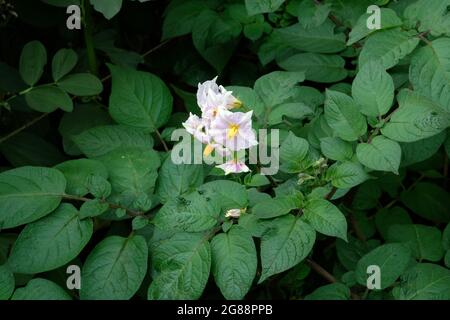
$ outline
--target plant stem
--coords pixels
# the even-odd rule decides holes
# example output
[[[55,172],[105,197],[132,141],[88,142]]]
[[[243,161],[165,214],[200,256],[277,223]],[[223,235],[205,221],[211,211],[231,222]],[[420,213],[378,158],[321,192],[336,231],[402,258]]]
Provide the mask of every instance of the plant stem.
[[[161,134],[157,128],[155,132],[163,146],[165,151],[168,152],[170,151],[166,143],[162,137]]]
[[[7,140],[13,136],[19,133],[27,128],[31,126],[48,115],[50,113],[44,113],[33,119],[29,122],[18,128],[0,139],[0,144]]]
[[[91,6],[88,0],[82,0],[83,14],[84,20],[84,38],[85,42],[88,61],[90,72],[95,75],[98,75],[98,67],[93,38],[92,33],[93,35],[93,22],[92,15]]]
[[[108,203],[106,200],[100,199],[100,202],[105,203],[107,203],[111,209],[118,209],[118,208],[126,210],[128,215],[132,217],[141,216],[143,216],[143,213],[139,211],[136,211],[132,209],[122,206],[118,204]],[[72,195],[65,194],[61,196],[64,197],[62,198],[73,200],[86,202],[88,201],[95,200],[89,198]]]

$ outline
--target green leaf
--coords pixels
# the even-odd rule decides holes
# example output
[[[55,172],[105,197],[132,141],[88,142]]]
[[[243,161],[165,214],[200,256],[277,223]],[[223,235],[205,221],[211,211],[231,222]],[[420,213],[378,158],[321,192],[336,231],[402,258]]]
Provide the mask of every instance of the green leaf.
[[[259,95],[267,107],[273,107],[278,104],[293,96],[294,92],[293,89],[296,84],[305,80],[305,76],[303,72],[295,72],[275,71],[270,73],[263,76],[256,80],[254,87],[255,92]]]
[[[404,13],[408,26],[415,27],[417,26],[420,32],[429,32],[435,37],[443,35],[450,36],[450,16],[448,12],[448,8],[450,5],[450,0],[419,0],[409,5],[405,10]]]
[[[172,237],[161,242],[152,252],[152,261],[156,270],[153,276],[153,280],[148,290],[148,300],[185,300],[189,299],[194,300],[200,298],[208,281],[211,265],[211,249],[206,237],[202,234],[184,233],[177,233]]]
[[[28,282],[28,283],[25,287],[16,289],[10,300],[72,300],[68,293],[61,288],[60,286],[49,280],[40,278],[34,278]]]
[[[0,173],[0,226],[3,228],[11,228],[34,221],[48,214],[58,207],[65,190],[66,182],[62,173],[55,169],[36,167],[21,167]]]
[[[301,25],[306,29],[311,28],[317,27],[323,24],[326,20],[331,10],[331,4],[322,4],[318,5],[312,1],[302,1],[298,6],[296,10],[296,15]]]
[[[171,230],[193,232],[198,232],[210,229],[217,224],[220,212],[220,203],[216,199],[212,199],[202,193],[202,194],[196,191],[186,196],[182,197],[173,198],[166,202],[156,215],[153,221],[156,226],[164,230]]]
[[[286,0],[262,0],[258,1],[250,0],[245,0],[245,5],[249,16],[256,15],[256,14],[273,12],[277,10],[284,2]]]
[[[309,144],[307,140],[296,136],[291,131],[282,143],[280,149],[280,158],[282,161],[281,169],[285,172],[292,173],[300,172],[308,165],[305,165],[304,161],[308,154],[309,148]]]
[[[419,182],[413,189],[403,192],[401,195],[401,200],[405,206],[418,215],[426,219],[437,222],[450,222],[450,194],[442,188],[435,184],[427,182]]]
[[[151,73],[139,71],[117,66],[109,65],[112,76],[112,90],[109,109],[112,118],[121,124],[143,129],[153,132],[166,123],[171,115],[173,99],[167,86],[163,83],[161,79]]]
[[[338,237],[346,241],[347,241],[347,225],[346,218],[339,209],[330,202],[326,200],[322,199],[313,199],[308,201],[303,209],[304,214],[306,219],[311,225],[315,230],[323,234],[330,236]]]
[[[352,96],[354,97],[355,101],[361,108],[361,113],[362,113],[368,116],[382,116],[388,112],[392,105],[394,97],[394,83],[392,78],[385,70],[379,61],[370,61],[362,66],[352,84]]]
[[[402,26],[403,22],[397,15],[394,10],[387,8],[380,8],[381,24],[380,29],[371,29],[367,28],[367,22],[372,13],[365,13],[361,16],[353,27],[349,35],[349,38],[347,42],[347,47],[357,42],[371,34],[379,30],[389,29],[394,27],[398,27]]]
[[[251,287],[254,278],[256,274],[257,264],[257,254],[254,242],[250,234],[244,228],[237,226],[233,226],[228,233],[222,233],[215,236],[211,241],[212,263],[212,271],[215,281],[224,297],[229,300],[238,300],[243,299]]]
[[[298,208],[298,205],[295,200],[288,196],[281,196],[279,197],[267,199],[257,203],[252,209],[252,213],[256,215],[260,219],[268,219],[284,215],[288,213],[292,210]]]
[[[103,14],[104,17],[109,20],[117,14],[118,14],[122,6],[122,0],[90,0],[90,2],[94,7],[95,10]]]
[[[305,79],[308,80],[323,83],[331,83],[340,81],[346,78],[348,74],[345,68],[345,61],[340,55],[330,55],[315,53],[302,53],[298,54],[292,55],[285,59],[277,62],[280,67],[289,71],[305,71]]]
[[[174,164],[169,153],[160,170],[157,182],[156,193],[164,204],[168,200],[193,191],[198,186],[202,185],[204,178],[203,167],[202,165],[188,164]]]
[[[147,270],[148,248],[145,240],[142,236],[137,235],[126,238],[117,236],[110,236],[101,241],[91,252],[87,258],[82,269],[81,279],[83,279],[79,297],[83,300],[126,300],[131,298],[138,290],[145,276]]]
[[[71,94],[78,96],[92,96],[100,94],[103,90],[103,86],[100,80],[95,76],[89,73],[78,73],[74,74],[68,75],[61,79],[57,83],[58,87]]]
[[[380,246],[366,254],[358,261],[355,272],[357,282],[361,285],[366,286],[369,275],[367,272],[367,268],[372,265],[378,266],[380,269],[380,289],[382,290],[387,288],[390,286],[402,275],[409,265],[411,257],[411,250],[406,246],[399,243],[393,243],[391,244],[387,244]]]
[[[70,160],[62,163],[55,166],[55,168],[62,172],[67,181],[66,192],[71,195],[84,196],[90,192],[89,187],[89,179],[93,176],[98,176],[107,179],[108,177],[108,172],[104,165],[100,162],[96,160],[86,159],[79,159],[75,160]]]
[[[273,32],[273,36],[278,42],[298,50],[315,53],[336,53],[342,51],[345,47],[345,35],[342,33],[334,33],[334,29],[335,25],[330,21],[326,21],[325,23],[315,28],[304,28],[300,22],[284,28],[275,29]]]
[[[408,214],[406,210],[401,207],[394,207],[389,209],[383,209],[377,212],[375,216],[375,223],[378,231],[384,239],[387,239],[389,232],[390,227],[394,225],[399,224],[405,225],[408,224],[412,224],[412,221]]]
[[[412,57],[409,72],[409,79],[414,88],[417,92],[433,101],[448,111],[450,111],[450,38],[441,38],[432,41],[430,45],[425,46],[417,51],[417,53]]]
[[[238,43],[239,38],[242,28],[240,24],[233,18],[223,14],[220,14],[213,10],[205,9],[197,17],[192,29],[192,39],[195,47],[199,53],[208,63],[212,65],[217,72],[222,71],[232,55],[235,48]]]
[[[62,204],[55,212],[40,220],[29,224],[23,229],[15,243],[9,258],[8,262],[12,269],[15,273],[30,274],[39,273],[55,269],[66,264],[78,256],[81,251],[91,238],[93,231],[93,224],[91,219],[81,221],[77,209],[70,204]]]
[[[318,288],[311,293],[309,295],[305,296],[305,300],[349,300],[351,292],[349,288],[345,285],[341,283],[334,283],[325,285]]]
[[[339,262],[348,270],[355,270],[358,261],[367,253],[371,250],[379,246],[380,242],[379,240],[371,239],[364,242],[349,235],[348,238],[348,243],[341,239],[336,239],[336,251]]]
[[[33,89],[25,94],[25,99],[30,108],[37,111],[42,112],[50,112],[54,111],[59,108],[67,112],[71,112],[73,109],[73,102],[68,94],[62,90],[56,87],[52,86],[40,86]]]
[[[261,254],[262,272],[258,283],[261,283],[269,277],[275,274],[288,270],[305,259],[312,249],[316,238],[315,232],[313,228],[302,220],[291,215],[276,218],[272,221],[270,229],[261,237]]]
[[[399,287],[393,289],[393,297],[398,300],[446,300],[450,299],[450,270],[435,264],[421,263],[408,270],[408,272],[401,277],[401,283]]]
[[[343,161],[350,160],[353,155],[353,149],[351,144],[338,138],[328,137],[320,139],[320,145],[322,153],[328,158],[335,160]]]
[[[412,225],[392,225],[388,232],[388,242],[400,242],[404,243],[410,247],[415,258],[421,260],[425,259],[431,261],[436,262],[441,260],[444,254],[442,244],[442,234],[440,230],[434,227],[416,224]]]
[[[398,169],[400,165],[401,157],[401,148],[398,143],[382,136],[376,136],[368,143],[359,143],[356,149],[356,154],[359,161],[368,168],[381,171],[389,171],[398,174]]]
[[[205,3],[200,0],[185,0],[181,1],[173,1],[168,5],[162,28],[162,40],[165,40],[169,38],[173,38],[191,33],[196,17],[203,11],[205,7]]]
[[[131,127],[120,125],[106,125],[104,126],[99,126],[90,128],[77,135],[73,135],[72,139],[80,149],[87,157],[92,158],[99,157],[119,148],[126,147],[133,147],[145,149],[151,149],[153,146],[153,139],[151,135],[140,130]]]
[[[444,142],[446,138],[446,133],[447,132],[443,131],[438,134],[425,139],[424,139],[409,143],[401,143],[402,153],[402,159],[401,166],[404,167],[426,160],[430,158],[437,153],[439,149]]]
[[[404,31],[399,28],[382,30],[371,35],[366,41],[359,57],[359,63],[360,67],[367,63],[367,62],[379,59],[385,69],[389,69],[398,64],[398,62],[412,52],[416,48],[420,41],[418,37],[416,37],[417,32],[412,30],[408,31]]]
[[[64,48],[57,51],[53,58],[52,63],[52,76],[54,81],[56,82],[73,70],[77,63],[78,57],[75,51],[71,49],[64,49]]]
[[[367,132],[367,124],[365,118],[361,113],[355,101],[350,97],[343,93],[326,89],[325,112],[325,118],[328,124],[339,138],[348,141],[354,141]]]
[[[0,265],[0,301],[3,300],[8,300],[14,291],[15,285],[14,275],[8,267],[7,265]]]
[[[93,199],[95,200],[90,200],[83,203],[80,208],[79,218],[84,219],[90,217],[95,217],[100,215],[109,209],[109,204],[98,199]]]
[[[426,98],[419,95],[411,91],[407,91],[399,100],[400,107],[392,116],[388,123],[381,129],[382,134],[393,140],[401,142],[412,142],[430,137],[439,133],[445,129],[450,125],[450,114]]]
[[[242,209],[246,207],[248,203],[248,197],[245,188],[243,185],[233,181],[223,180],[217,180],[208,182],[196,189],[205,196],[216,200],[220,204],[222,211],[226,211],[230,209],[234,209],[238,208]]]
[[[19,70],[23,80],[29,85],[32,86],[36,84],[42,76],[44,69],[44,67],[47,62],[47,55],[46,50],[44,46],[41,42],[37,41],[31,41],[25,45],[21,53],[20,57],[19,66]]]
[[[338,163],[330,167],[326,174],[329,180],[331,180],[332,185],[336,187],[342,189],[355,187],[370,178],[361,165],[362,164],[351,162],[343,162],[345,163],[338,164]]]
[[[235,97],[242,102],[243,107],[254,111],[254,115],[258,117],[264,113],[265,109],[263,102],[259,96],[252,88],[241,86],[227,86],[226,89],[232,92]]]
[[[450,250],[450,222],[446,227],[443,232],[443,236],[442,240],[443,248],[446,250]]]

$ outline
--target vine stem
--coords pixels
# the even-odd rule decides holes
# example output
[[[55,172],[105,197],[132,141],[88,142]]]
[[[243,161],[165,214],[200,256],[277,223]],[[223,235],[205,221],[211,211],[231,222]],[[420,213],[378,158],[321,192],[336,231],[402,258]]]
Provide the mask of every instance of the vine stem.
[[[84,27],[83,29],[87,55],[89,67],[92,74],[98,75],[98,66],[94,43],[92,34],[93,28],[92,10],[89,2],[85,0],[82,0],[82,4],[84,20]]]
[[[136,211],[126,207],[120,205],[107,202],[106,200],[100,199],[100,202],[108,204],[111,209],[122,209],[126,210],[127,214],[132,217],[141,216],[144,214],[140,211]],[[66,199],[80,201],[87,202],[93,200],[95,200],[89,198],[76,196],[74,195],[65,194],[61,196]]]

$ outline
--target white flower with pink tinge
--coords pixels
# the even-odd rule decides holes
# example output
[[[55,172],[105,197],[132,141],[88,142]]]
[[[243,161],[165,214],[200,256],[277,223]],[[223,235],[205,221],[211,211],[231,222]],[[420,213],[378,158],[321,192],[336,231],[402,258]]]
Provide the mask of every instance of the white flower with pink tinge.
[[[217,117],[211,122],[211,126],[208,133],[213,137],[214,141],[223,145],[232,151],[237,151],[250,148],[258,144],[255,133],[252,129],[252,119],[253,110],[245,113],[241,112],[231,112],[226,110],[217,115]]]
[[[192,135],[198,140],[203,143],[207,143],[210,141],[210,137],[207,135],[206,131],[206,127],[207,123],[196,115],[190,113],[189,118],[184,122],[182,124],[186,131]]]
[[[229,160],[223,164],[216,166],[216,167],[221,169],[225,172],[225,176],[231,173],[249,172],[250,170],[243,161],[236,159],[231,159]]]

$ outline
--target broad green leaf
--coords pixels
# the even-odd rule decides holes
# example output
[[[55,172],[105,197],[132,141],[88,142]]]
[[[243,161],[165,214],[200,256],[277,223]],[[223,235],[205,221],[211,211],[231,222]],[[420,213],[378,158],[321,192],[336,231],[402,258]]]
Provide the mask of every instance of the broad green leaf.
[[[108,177],[108,172],[104,165],[100,162],[96,160],[86,159],[78,159],[76,160],[70,160],[62,163],[55,166],[55,168],[62,172],[67,181],[66,192],[71,195],[84,196],[90,192],[90,178],[93,176],[98,176],[107,179]]]
[[[437,222],[450,222],[450,195],[447,191],[435,184],[427,182],[419,182],[413,189],[403,192],[401,195],[401,200],[405,206],[418,215],[425,219]]]
[[[402,156],[401,167],[405,167],[425,160],[430,158],[437,153],[439,149],[444,142],[446,138],[446,133],[447,132],[443,131],[438,134],[425,139],[419,140],[414,142],[406,143],[401,143],[402,152]]]
[[[415,27],[417,26],[420,32],[429,32],[435,37],[443,35],[450,36],[450,15],[448,11],[450,4],[450,0],[418,0],[406,8],[404,13],[408,26]]]
[[[380,246],[366,254],[358,261],[355,272],[356,278],[359,284],[366,286],[369,275],[367,272],[368,267],[372,265],[378,266],[380,269],[380,289],[382,290],[392,285],[404,272],[407,268],[410,262],[411,252],[407,246],[399,243],[394,243],[390,244],[387,244]]]
[[[109,206],[109,204],[100,200],[96,199],[92,200],[90,200],[83,203],[80,208],[79,217],[80,219],[84,219],[90,217],[95,217],[100,215],[108,210]]]
[[[250,16],[262,13],[267,13],[276,11],[284,2],[286,0],[262,0],[258,1],[250,0],[245,0],[245,4],[247,11]]]
[[[282,143],[280,149],[280,158],[282,162],[281,168],[284,172],[293,173],[299,172],[303,170],[308,165],[305,165],[304,161],[308,154],[309,148],[309,144],[307,140],[296,136],[291,131]]]
[[[206,195],[195,190],[194,192],[186,196],[181,196],[173,198],[166,202],[156,215],[153,221],[156,226],[164,230],[171,230],[193,232],[198,232],[207,230],[212,228],[217,224],[221,210],[220,209],[220,202],[215,199],[211,199]]]
[[[199,53],[208,63],[212,65],[217,72],[222,71],[231,57],[238,42],[242,27],[236,20],[228,16],[209,9],[205,9],[197,16],[192,29],[192,39],[195,47]]]
[[[251,287],[254,278],[256,274],[257,264],[257,254],[254,242],[250,233],[243,228],[238,226],[233,226],[229,232],[216,235],[211,242],[212,266],[212,271],[214,278],[224,297],[230,300],[238,300],[243,299]]]
[[[325,285],[318,288],[311,293],[305,296],[305,300],[349,300],[351,293],[349,288],[345,285],[341,283],[333,283],[331,284]]]
[[[196,18],[205,8],[205,4],[200,0],[184,0],[182,1],[171,1],[166,9],[166,13],[162,27],[162,40],[164,40],[188,34],[191,32]]]
[[[15,285],[14,275],[8,267],[7,265],[0,265],[0,301],[3,300],[8,300],[14,291]]]
[[[399,224],[405,225],[408,224],[412,224],[412,221],[406,210],[401,207],[395,207],[388,209],[383,209],[377,212],[375,216],[375,223],[378,231],[384,239],[387,239],[389,232],[390,227],[394,225]]]
[[[52,77],[55,82],[59,80],[73,70],[77,63],[78,57],[75,51],[71,49],[61,49],[57,51],[52,60]]]
[[[356,154],[359,161],[368,168],[381,171],[389,171],[398,174],[398,169],[400,165],[401,157],[401,148],[398,143],[382,136],[376,136],[368,143],[359,143],[356,149]]]
[[[385,70],[379,61],[370,61],[362,66],[352,84],[352,95],[356,103],[361,107],[360,112],[368,116],[382,116],[388,112],[392,105],[394,97],[394,83],[392,78]]]
[[[303,209],[304,214],[306,219],[311,225],[315,230],[323,234],[330,236],[338,237],[346,241],[347,241],[347,225],[346,218],[339,209],[330,202],[326,200],[322,199],[313,199],[308,201]]]
[[[304,72],[295,72],[275,71],[261,77],[255,82],[254,89],[255,91],[263,101],[267,107],[271,108],[283,102],[294,94],[293,87],[298,83],[304,81],[305,77]]]
[[[227,86],[226,89],[232,92],[235,97],[242,102],[243,107],[253,111],[255,116],[260,116],[264,113],[265,109],[263,102],[259,96],[252,88],[241,86]]]
[[[71,94],[78,96],[92,96],[100,94],[103,90],[103,86],[100,80],[95,76],[89,73],[78,73],[74,74],[68,75],[61,79],[57,83],[58,87]]]
[[[433,41],[428,45],[418,50],[411,60],[411,63],[409,71],[409,78],[411,83],[416,91],[424,96],[425,96],[448,111],[450,111],[450,38],[441,38]]]
[[[120,125],[106,125],[104,126],[99,126],[90,128],[77,135],[73,135],[72,139],[79,148],[87,157],[92,158],[102,156],[116,149],[123,147],[133,147],[145,149],[151,149],[153,146],[153,139],[151,135],[140,130],[131,127]]]
[[[298,205],[295,200],[288,196],[279,196],[281,197],[272,198],[260,201],[252,208],[252,213],[256,215],[260,219],[268,219],[284,215],[288,213],[292,210],[298,208]]]
[[[269,277],[273,275],[287,270],[293,267],[305,259],[312,249],[316,238],[315,230],[308,224],[302,220],[291,215],[287,215],[271,221],[271,226],[267,232],[262,235],[261,242],[261,254],[262,272],[258,283],[261,283]]]
[[[3,228],[11,228],[34,221],[48,214],[57,208],[65,191],[66,183],[65,179],[62,173],[56,169],[36,167],[22,167],[0,173],[0,226]]]
[[[360,184],[369,179],[368,175],[365,171],[361,164],[347,161],[343,163],[339,164],[338,163],[330,167],[326,174],[329,180],[331,180],[332,185],[338,188],[344,189],[347,188],[351,188]]]
[[[190,192],[201,185],[202,185],[204,178],[203,167],[202,165],[188,164],[174,164],[169,153],[159,172],[156,189],[156,193],[164,204],[168,200]]]
[[[33,89],[25,94],[25,99],[30,108],[37,111],[42,112],[50,112],[54,111],[59,108],[67,112],[71,112],[73,109],[73,102],[68,94],[59,88],[52,86],[40,86]]]
[[[112,76],[112,92],[110,98],[109,110],[112,118],[119,123],[153,132],[166,123],[171,115],[173,99],[167,86],[163,83],[161,79],[151,73],[139,71],[117,66],[109,65]]]
[[[442,234],[440,230],[434,227],[417,224],[411,225],[392,225],[388,232],[388,242],[400,242],[404,243],[410,247],[415,258],[421,260],[419,261],[426,260],[436,262],[441,260],[444,254],[442,244]]]
[[[110,236],[101,241],[91,252],[83,265],[81,277],[83,280],[80,292],[80,298],[83,300],[126,300],[131,298],[138,290],[145,276],[147,269],[148,249],[146,241],[142,236],[136,235],[131,235],[127,238],[116,236]]]
[[[450,299],[450,270],[435,264],[421,263],[415,266],[401,277],[401,283],[399,287],[394,288],[393,293],[394,298],[398,300],[446,300]]]
[[[275,29],[273,33],[274,37],[276,37],[279,42],[290,47],[303,51],[315,53],[334,53],[342,51],[345,47],[345,35],[342,33],[334,33],[334,29],[335,25],[330,21],[326,21],[326,23],[314,28],[310,28],[306,29],[299,23],[283,28]]]
[[[90,0],[90,2],[93,6],[95,10],[103,14],[104,17],[109,20],[109,19],[113,18],[116,14],[118,14],[122,6],[122,0]]]
[[[211,249],[206,237],[202,234],[186,233],[177,233],[172,237],[161,242],[152,253],[152,260],[154,265],[155,271],[152,282],[148,290],[148,300],[192,300],[199,299],[208,281],[211,265]]]
[[[35,278],[30,280],[26,286],[21,288],[16,289],[10,300],[72,300],[68,293],[57,284],[49,280],[41,278]]]
[[[412,142],[430,137],[439,133],[445,129],[450,125],[450,114],[426,98],[419,95],[411,91],[407,91],[405,95],[399,99],[400,108],[392,114],[391,120],[380,130],[385,136],[393,140],[401,142]]]
[[[46,50],[44,46],[41,42],[37,41],[31,41],[25,45],[21,53],[20,57],[19,66],[19,70],[23,80],[29,85],[32,86],[36,84],[39,80],[43,74],[44,68],[47,62],[47,55]]]
[[[345,61],[340,55],[330,55],[314,53],[299,53],[301,54],[292,55],[285,59],[277,62],[280,67],[289,71],[305,71],[305,79],[308,80],[323,83],[331,83],[340,81],[346,78],[348,74],[345,68]]]
[[[73,137],[90,128],[102,125],[106,125],[113,122],[107,111],[97,104],[91,103],[76,105],[73,112],[64,114],[59,125],[58,129],[63,138],[63,146],[66,153],[70,155],[81,155],[82,153],[73,141]]]
[[[327,4],[323,3],[318,5],[312,1],[303,1],[298,4],[295,14],[297,16],[300,23],[304,28],[312,28],[317,27],[323,24],[328,17],[331,10],[331,4]],[[288,4],[295,5],[295,2],[289,2]]]
[[[81,251],[91,238],[93,231],[93,225],[92,220],[88,219],[81,221],[77,210],[72,204],[62,204],[55,212],[35,222],[28,224],[21,232],[12,249],[8,262],[12,269],[15,273],[30,274],[39,273],[55,269],[66,264],[78,256]]]
[[[326,93],[325,108],[325,118],[328,124],[339,138],[348,141],[354,141],[367,132],[367,125],[365,117],[361,114],[360,110],[354,100],[346,94],[340,92],[329,90],[327,89]]]
[[[343,161],[350,160],[353,155],[353,150],[352,145],[348,142],[342,140],[342,139],[330,137],[320,139],[320,145],[322,153],[328,158],[335,160]]]
[[[284,117],[301,120],[308,116],[313,115],[313,111],[310,107],[300,101],[299,103],[285,103],[278,105],[271,110],[268,119],[268,125],[274,125],[279,124],[283,122]]]
[[[349,46],[373,33],[379,30],[389,29],[394,27],[398,27],[403,24],[402,20],[398,17],[394,10],[387,8],[381,8],[380,10],[381,24],[380,29],[371,29],[367,28],[367,22],[372,13],[365,13],[358,19],[357,24],[353,26],[352,30],[349,35],[349,38],[347,42],[347,46]]]
[[[226,211],[230,209],[234,209],[238,208],[242,209],[246,207],[248,203],[248,197],[244,186],[236,182],[227,180],[217,180],[208,182],[196,189],[207,197],[214,199],[219,203],[223,211]]]
[[[355,270],[358,262],[363,256],[371,250],[374,249],[380,245],[380,240],[371,239],[364,242],[349,235],[348,238],[348,242],[341,239],[336,239],[336,251],[339,262],[348,270]]]
[[[404,31],[399,28],[393,28],[395,29],[382,30],[371,35],[365,43],[359,57],[359,63],[361,67],[368,62],[374,60],[379,59],[385,69],[389,69],[398,64],[398,62],[412,52],[416,48],[420,41],[418,37],[416,37],[417,32],[411,31]]]

